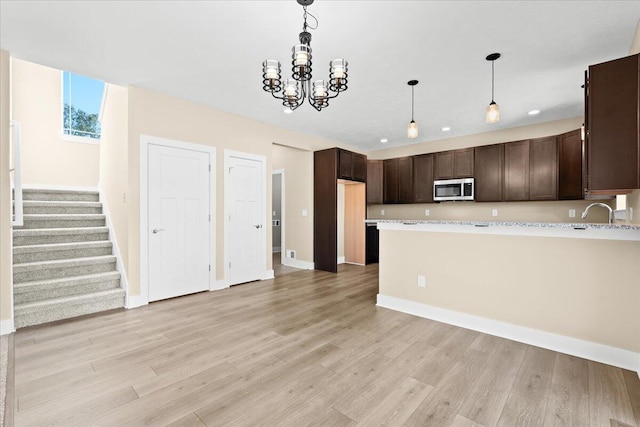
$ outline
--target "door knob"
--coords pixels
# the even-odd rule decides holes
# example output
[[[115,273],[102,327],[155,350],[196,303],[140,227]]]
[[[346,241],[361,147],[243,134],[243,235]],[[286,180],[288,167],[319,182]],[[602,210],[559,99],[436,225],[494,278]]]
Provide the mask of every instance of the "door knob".
[[[159,228],[161,229],[156,228],[152,230],[153,235],[154,234],[158,234],[156,233],[164,231],[166,230]]]
[[[263,225],[258,224],[260,225],[254,225],[254,227],[258,229],[263,227],[261,226]]]

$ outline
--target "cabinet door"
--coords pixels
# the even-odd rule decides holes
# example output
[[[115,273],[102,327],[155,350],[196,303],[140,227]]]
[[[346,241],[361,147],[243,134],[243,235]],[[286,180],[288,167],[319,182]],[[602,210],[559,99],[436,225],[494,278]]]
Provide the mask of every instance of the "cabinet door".
[[[454,177],[453,172],[454,156],[453,151],[448,151],[442,152],[435,153],[434,164],[434,180],[449,179]]]
[[[530,145],[529,163],[530,179],[529,200],[557,200],[557,171],[558,169],[556,136],[531,140]]]
[[[513,142],[504,145],[504,182],[503,199],[506,201],[522,201],[529,200],[529,140]]]
[[[389,159],[383,161],[383,203],[387,204],[392,203],[398,203],[398,159]]]
[[[434,164],[434,154],[417,155],[413,157],[413,186],[414,202],[419,203],[433,203],[433,186]]]
[[[483,146],[475,148],[475,200],[479,202],[489,202],[502,201],[504,168],[503,164],[504,160],[504,144],[497,144],[495,145]]]
[[[582,148],[581,131],[578,129],[571,132],[559,135],[557,139],[558,143],[558,198],[561,200],[574,200],[583,198],[582,181]]]
[[[639,86],[640,54],[638,54],[589,67],[588,88],[587,137],[588,163],[587,187],[592,194],[620,194],[640,187],[640,120],[639,111],[640,105]]]
[[[367,193],[367,204],[383,204],[383,160],[367,160],[367,175],[366,179]]]
[[[352,153],[352,179],[355,181],[366,182],[367,175],[367,171],[366,156],[361,154],[356,153]]]
[[[413,203],[413,157],[404,157],[398,159],[398,203]]]
[[[467,148],[469,149],[454,150],[453,173],[453,178],[463,178],[474,177],[474,148]]]
[[[338,149],[338,179],[344,179],[351,180],[353,177],[353,166],[352,157],[353,153],[345,150]]]

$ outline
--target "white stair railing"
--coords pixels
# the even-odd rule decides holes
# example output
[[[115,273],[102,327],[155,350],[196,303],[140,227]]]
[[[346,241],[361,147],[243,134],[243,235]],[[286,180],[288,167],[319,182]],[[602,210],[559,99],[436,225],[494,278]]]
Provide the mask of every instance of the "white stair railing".
[[[23,199],[22,188],[21,165],[20,157],[21,129],[20,122],[12,120],[10,124],[11,128],[11,143],[10,147],[11,151],[10,160],[12,163],[10,166],[11,180],[11,184],[13,192],[13,198],[14,202],[13,207],[13,212],[11,224],[13,226],[23,226]]]

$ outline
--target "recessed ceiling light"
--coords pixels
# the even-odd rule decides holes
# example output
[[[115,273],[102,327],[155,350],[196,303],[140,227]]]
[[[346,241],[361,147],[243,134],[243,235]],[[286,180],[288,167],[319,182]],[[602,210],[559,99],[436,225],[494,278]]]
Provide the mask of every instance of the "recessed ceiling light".
[[[532,110],[528,112],[528,115],[536,115],[540,113],[540,110]]]
[[[292,114],[293,112],[294,111],[289,108],[286,108],[282,111],[286,114]]]
[[[444,132],[450,131],[452,129],[449,127],[443,127],[441,130]]]
[[[383,143],[387,143],[388,141],[388,139],[387,138],[384,138],[380,139],[380,142]]]

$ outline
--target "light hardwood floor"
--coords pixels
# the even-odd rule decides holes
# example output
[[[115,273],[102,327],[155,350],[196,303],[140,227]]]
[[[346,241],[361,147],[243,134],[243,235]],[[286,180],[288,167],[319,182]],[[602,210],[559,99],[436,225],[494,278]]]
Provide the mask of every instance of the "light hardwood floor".
[[[341,264],[338,274],[309,271],[294,272],[271,280],[154,303],[138,309],[114,312],[17,331],[15,338],[15,423],[19,426],[160,425],[185,426],[351,426],[356,425],[457,426],[611,426],[611,419],[630,425],[640,427],[640,382],[636,373],[464,329],[376,307],[377,265],[363,267]]]

